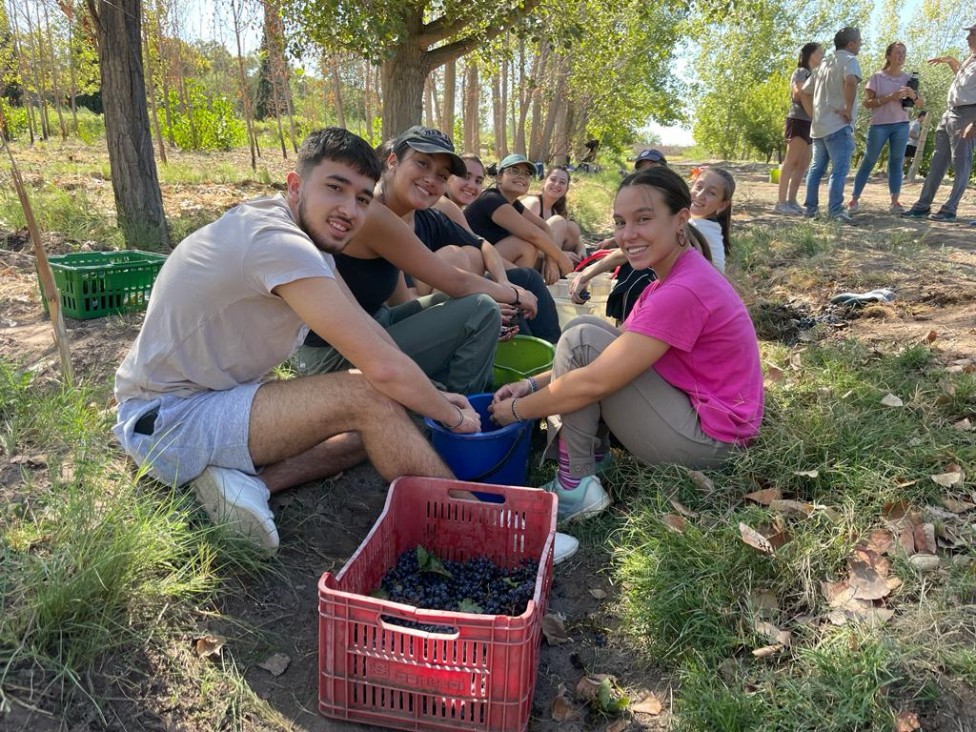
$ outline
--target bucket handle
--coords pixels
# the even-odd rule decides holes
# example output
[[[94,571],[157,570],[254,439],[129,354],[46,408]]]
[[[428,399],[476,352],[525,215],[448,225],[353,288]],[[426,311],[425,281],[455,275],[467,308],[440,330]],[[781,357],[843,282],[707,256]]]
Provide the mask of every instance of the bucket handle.
[[[477,476],[466,479],[472,482],[481,482],[495,473],[508,461],[513,454],[523,436],[523,432],[527,429],[530,429],[533,423],[532,421],[524,421],[518,436],[514,439],[506,452],[494,466]]]

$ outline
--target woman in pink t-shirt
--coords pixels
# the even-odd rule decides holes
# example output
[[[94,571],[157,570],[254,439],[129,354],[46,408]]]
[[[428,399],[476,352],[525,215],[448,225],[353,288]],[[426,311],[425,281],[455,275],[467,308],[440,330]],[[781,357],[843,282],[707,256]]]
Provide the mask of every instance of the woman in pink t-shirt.
[[[855,177],[852,197],[847,210],[854,214],[859,208],[859,198],[886,143],[889,147],[888,158],[888,183],[891,203],[889,209],[893,214],[904,211],[899,201],[903,175],[903,162],[909,135],[909,121],[907,111],[902,105],[902,99],[912,99],[919,108],[924,104],[922,98],[906,84],[911,76],[903,71],[906,55],[906,46],[900,42],[894,42],[887,47],[885,53],[886,62],[882,69],[871,76],[866,84],[864,106],[872,111],[864,157]]]
[[[638,459],[649,464],[675,463],[691,467],[715,467],[727,459],[734,447],[747,445],[757,434],[763,415],[763,387],[757,339],[748,311],[728,281],[689,242],[690,193],[685,180],[666,167],[652,167],[633,174],[622,180],[614,204],[615,238],[634,270],[652,267],[659,278],[644,293],[620,330],[591,315],[575,319],[562,331],[551,373],[507,385],[496,392],[491,409],[495,421],[501,424],[553,415],[550,421],[550,454],[558,453],[559,473],[545,488],[559,494],[559,518],[564,521],[597,514],[611,503],[596,474],[607,454],[608,430]]]

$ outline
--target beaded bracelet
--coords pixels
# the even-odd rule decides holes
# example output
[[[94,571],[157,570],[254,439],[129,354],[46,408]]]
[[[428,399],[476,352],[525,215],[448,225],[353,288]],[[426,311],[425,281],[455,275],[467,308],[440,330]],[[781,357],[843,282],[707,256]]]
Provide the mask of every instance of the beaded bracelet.
[[[535,393],[539,388],[538,384],[534,377],[531,376],[526,378],[529,384],[530,393]]]

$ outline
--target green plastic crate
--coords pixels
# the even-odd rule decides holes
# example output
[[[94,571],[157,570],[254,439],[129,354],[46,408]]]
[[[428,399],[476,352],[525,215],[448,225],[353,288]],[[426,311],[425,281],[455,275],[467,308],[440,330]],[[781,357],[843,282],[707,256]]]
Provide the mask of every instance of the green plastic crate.
[[[60,295],[63,315],[78,319],[91,319],[117,313],[146,309],[154,281],[166,259],[166,255],[132,250],[105,252],[89,252],[50,256],[49,261]]]

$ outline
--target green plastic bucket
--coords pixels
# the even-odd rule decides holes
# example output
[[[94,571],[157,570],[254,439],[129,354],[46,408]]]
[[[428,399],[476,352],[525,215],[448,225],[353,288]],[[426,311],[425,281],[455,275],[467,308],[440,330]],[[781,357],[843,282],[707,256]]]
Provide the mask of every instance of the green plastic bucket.
[[[551,369],[555,348],[550,342],[531,336],[517,335],[510,340],[498,343],[493,366],[493,382],[495,390],[502,386]]]

